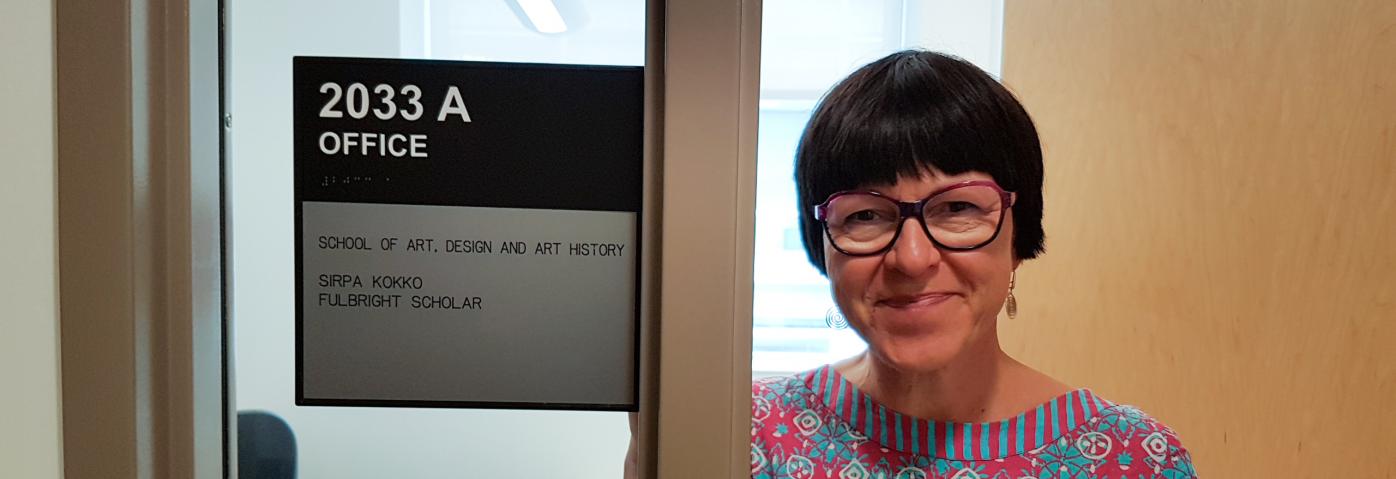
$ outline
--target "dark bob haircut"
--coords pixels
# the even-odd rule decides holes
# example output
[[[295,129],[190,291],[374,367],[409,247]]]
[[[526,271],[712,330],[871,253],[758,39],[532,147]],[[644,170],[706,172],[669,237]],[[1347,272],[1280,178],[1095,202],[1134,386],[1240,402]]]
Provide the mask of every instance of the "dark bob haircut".
[[[900,177],[917,177],[931,169],[950,175],[973,171],[989,175],[1004,189],[1015,193],[1013,249],[1016,260],[1032,259],[1044,251],[1044,232],[1041,223],[1043,171],[1041,148],[1032,120],[1012,94],[986,73],[962,59],[927,51],[908,50],[895,53],[862,67],[833,87],[819,103],[804,131],[797,150],[795,171],[803,242],[811,262],[826,275],[822,225],[814,218],[813,207],[835,192],[895,183]]]

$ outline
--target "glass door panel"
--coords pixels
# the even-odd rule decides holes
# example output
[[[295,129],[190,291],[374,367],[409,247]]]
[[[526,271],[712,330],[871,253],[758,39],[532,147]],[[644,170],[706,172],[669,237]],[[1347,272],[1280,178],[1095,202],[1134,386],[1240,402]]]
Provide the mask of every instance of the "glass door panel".
[[[322,0],[239,0],[226,2],[225,60],[228,121],[226,164],[231,317],[231,400],[243,419],[238,448],[294,454],[296,477],[350,479],[469,477],[620,477],[629,434],[626,413],[614,412],[326,407],[295,406],[295,288],[292,131],[292,57],[324,56],[643,66],[645,45],[645,3],[641,0],[412,0],[357,2]],[[552,7],[556,15],[538,16],[538,8]],[[293,440],[293,451],[277,440]],[[251,477],[251,468],[244,467],[241,477]]]

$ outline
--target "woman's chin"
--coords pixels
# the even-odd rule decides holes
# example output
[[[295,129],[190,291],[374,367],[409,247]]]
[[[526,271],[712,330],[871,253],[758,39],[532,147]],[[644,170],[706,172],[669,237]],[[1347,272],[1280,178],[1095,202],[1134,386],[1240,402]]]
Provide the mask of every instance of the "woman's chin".
[[[962,349],[961,344],[948,338],[932,337],[914,338],[894,338],[889,341],[879,341],[870,345],[873,355],[887,366],[904,373],[928,373],[941,370],[951,363]]]

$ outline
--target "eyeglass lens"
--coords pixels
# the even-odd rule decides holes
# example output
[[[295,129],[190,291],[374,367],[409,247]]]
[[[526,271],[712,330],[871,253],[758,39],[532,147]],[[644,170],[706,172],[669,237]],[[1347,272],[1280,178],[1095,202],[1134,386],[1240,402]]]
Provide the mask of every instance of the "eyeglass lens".
[[[998,191],[988,186],[968,186],[949,190],[928,199],[923,210],[924,223],[932,238],[941,245],[952,248],[971,248],[989,241],[997,231],[1002,215],[1002,200]],[[839,196],[829,203],[826,223],[831,239],[840,250],[853,254],[870,253],[883,250],[893,241],[902,222],[897,203],[885,197],[866,193],[852,193]]]

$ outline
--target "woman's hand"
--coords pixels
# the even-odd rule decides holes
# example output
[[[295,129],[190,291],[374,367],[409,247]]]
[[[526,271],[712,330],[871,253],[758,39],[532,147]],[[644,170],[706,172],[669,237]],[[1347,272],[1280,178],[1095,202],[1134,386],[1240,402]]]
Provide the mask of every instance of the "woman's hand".
[[[628,414],[629,425],[631,434],[625,458],[623,479],[638,479],[639,475],[638,470],[636,433],[638,422],[638,414],[633,412]]]

